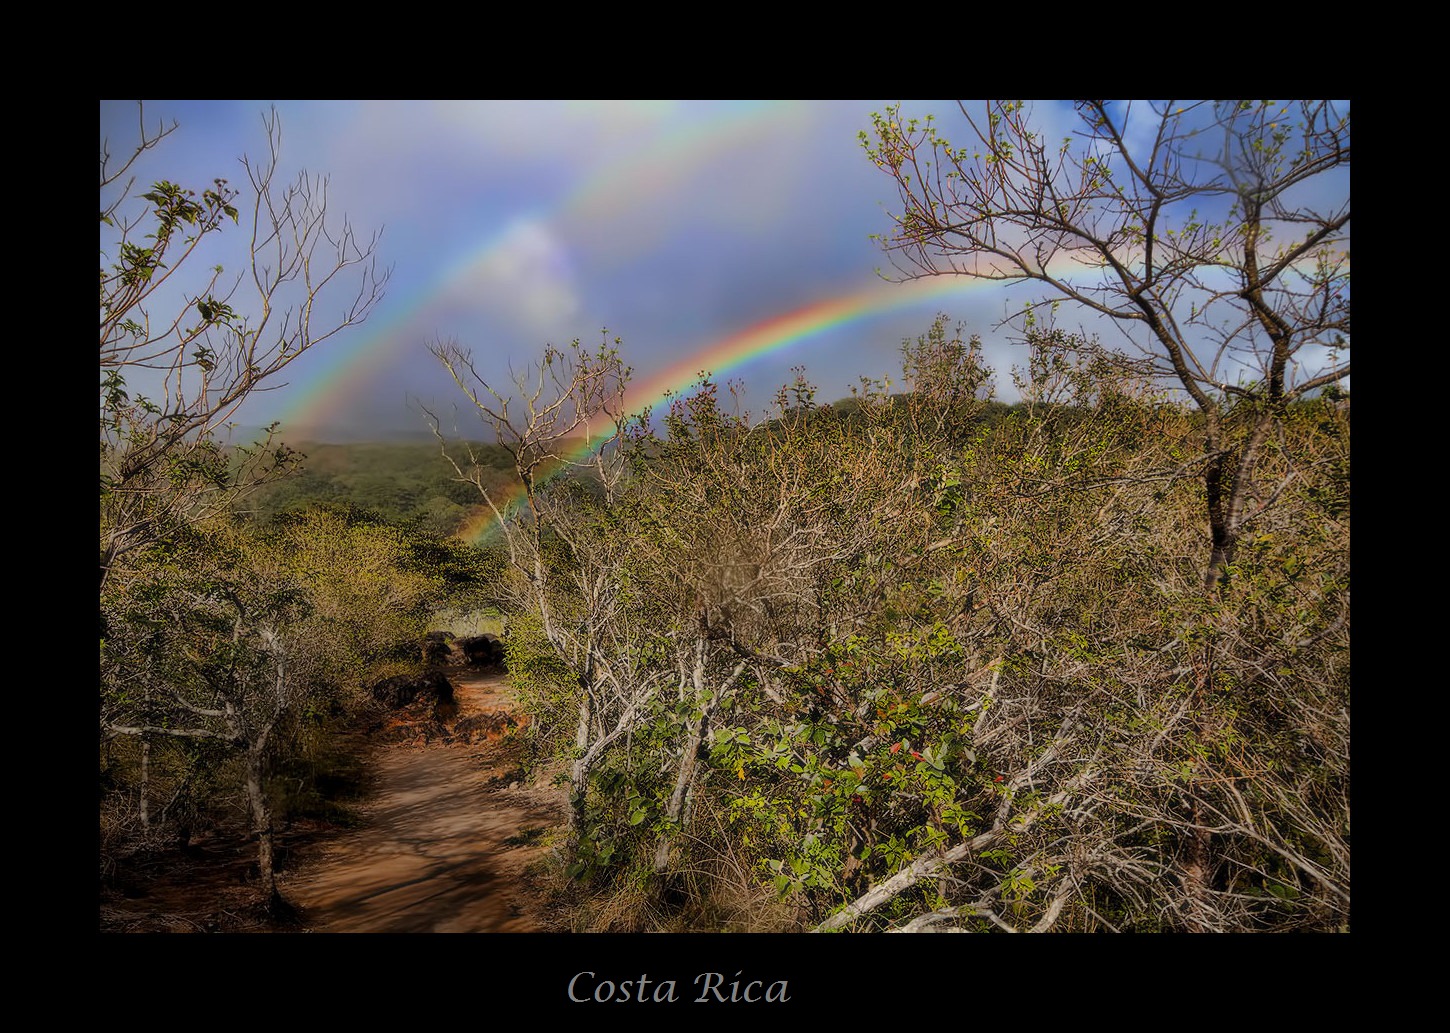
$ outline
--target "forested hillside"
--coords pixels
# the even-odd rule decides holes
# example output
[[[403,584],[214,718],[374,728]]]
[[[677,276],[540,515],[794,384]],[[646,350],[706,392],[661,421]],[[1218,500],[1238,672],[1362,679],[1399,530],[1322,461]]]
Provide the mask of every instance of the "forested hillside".
[[[293,443],[301,457],[299,470],[291,476],[260,487],[240,509],[264,523],[281,513],[318,503],[356,507],[394,523],[414,523],[437,534],[449,535],[482,517],[486,509],[475,486],[458,480],[454,471],[440,455],[438,445],[377,443],[339,444],[303,442]],[[488,474],[485,482],[495,489],[505,488],[514,473],[506,451],[477,443],[472,446]]]

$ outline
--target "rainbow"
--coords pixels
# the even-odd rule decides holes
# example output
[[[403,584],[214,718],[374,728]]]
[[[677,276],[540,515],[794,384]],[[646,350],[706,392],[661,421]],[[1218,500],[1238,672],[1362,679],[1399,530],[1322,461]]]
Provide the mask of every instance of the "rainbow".
[[[572,192],[536,213],[523,213],[452,262],[405,301],[388,305],[387,317],[370,325],[368,335],[345,349],[327,349],[312,358],[304,378],[292,386],[290,403],[277,418],[286,426],[325,426],[359,394],[364,385],[380,377],[390,367],[406,358],[400,345],[416,344],[405,339],[408,325],[428,305],[478,274],[510,241],[512,233],[521,222],[560,224],[632,206],[670,182],[683,180],[724,151],[749,145],[752,136],[786,127],[804,113],[801,105],[791,102],[748,101],[721,103],[709,116],[668,128],[653,144],[605,164]],[[644,113],[653,114],[650,102],[641,102]]]
[[[789,129],[806,111],[798,102],[724,102],[693,121],[658,119],[661,110],[646,104],[640,114],[660,121],[661,129],[653,143],[606,164],[560,200],[531,213],[525,212],[456,258],[412,294],[387,305],[386,315],[375,313],[363,336],[345,349],[327,348],[312,355],[289,391],[290,400],[278,417],[287,428],[327,425],[373,381],[415,353],[409,327],[424,309],[478,276],[509,245],[520,222],[559,225],[626,210],[690,175],[725,151],[755,145],[760,134]],[[898,283],[874,279],[851,291],[815,301],[758,322],[687,352],[687,357],[630,384],[628,394],[629,409],[636,413],[693,384],[702,371],[720,379],[741,365],[823,333],[932,300],[995,286],[999,281],[944,276]],[[458,535],[473,542],[494,530],[497,520],[491,512],[470,522]],[[516,489],[495,500],[504,514],[517,502],[522,490]],[[576,462],[586,457],[587,450],[568,458]]]
[[[635,414],[651,408],[693,383],[703,371],[718,379],[757,357],[790,347],[819,334],[933,300],[999,286],[1001,281],[937,277],[898,283],[879,281],[850,293],[813,302],[789,312],[766,319],[691,352],[690,356],[627,386],[627,409]],[[477,543],[498,529],[498,521],[492,511],[473,518],[456,533],[458,537]],[[574,464],[584,459],[617,429],[613,425],[592,437],[593,445],[583,446],[564,459]],[[522,497],[522,485],[511,487],[493,502],[505,517]]]

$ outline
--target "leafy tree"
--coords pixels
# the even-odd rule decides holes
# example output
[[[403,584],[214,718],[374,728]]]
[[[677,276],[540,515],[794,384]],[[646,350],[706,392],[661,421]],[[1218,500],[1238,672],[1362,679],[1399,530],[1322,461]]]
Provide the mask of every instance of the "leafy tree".
[[[276,904],[273,818],[265,783],[275,744],[274,734],[307,694],[318,674],[314,658],[287,634],[308,614],[309,606],[299,584],[253,564],[246,544],[224,525],[214,530],[193,530],[152,552],[152,563],[136,565],[127,592],[102,595],[102,620],[110,633],[102,643],[102,742],[117,736],[133,737],[143,746],[139,791],[144,833],[147,829],[151,744],[201,741],[221,747],[220,756],[241,758],[240,785],[258,844],[260,887],[264,900]]]
[[[275,897],[273,803],[267,787],[275,767],[305,746],[305,716],[360,712],[366,705],[365,687],[381,676],[418,665],[417,644],[444,587],[407,533],[359,516],[312,509],[262,531],[225,520],[191,527],[133,561],[124,592],[114,587],[102,596],[102,616],[108,633],[102,645],[102,742],[125,738],[138,746],[134,769],[118,759],[111,773],[112,784],[134,787],[141,841],[151,838],[165,813],[151,814],[153,760],[162,761],[154,773],[179,799],[204,768],[214,792],[242,794],[257,842],[262,894]]]
[[[388,275],[376,262],[377,237],[359,238],[349,223],[328,220],[325,179],[302,176],[288,186],[274,184],[282,132],[275,112],[264,119],[270,153],[259,163],[244,158],[249,197],[222,178],[200,192],[163,180],[137,195],[128,173],[141,154],[158,146],[177,126],[148,130],[141,108],[139,139],[116,166],[105,140],[100,153],[101,227],[116,234],[109,248],[102,247],[100,274],[100,583],[102,590],[127,555],[171,536],[179,528],[226,510],[253,486],[294,466],[297,455],[268,435],[249,446],[229,448],[221,432],[242,403],[303,353],[365,319],[381,297]],[[204,268],[205,243],[246,214],[247,268],[230,279],[221,266]],[[324,326],[320,312],[334,313]]]
[[[1312,585],[1299,582],[1293,602],[1263,611],[1266,586],[1282,576],[1251,543],[1276,540],[1280,516],[1299,526],[1307,484],[1320,491],[1347,470],[1347,424],[1320,409],[1330,436],[1289,432],[1295,406],[1347,380],[1350,318],[1348,169],[1351,155],[1349,113],[1331,102],[1078,102],[1075,138],[1047,139],[1028,104],[997,100],[976,116],[962,107],[968,141],[956,146],[928,118],[919,123],[890,108],[863,139],[868,155],[898,185],[900,209],[883,244],[907,277],[951,275],[1042,284],[1053,307],[1065,300],[1122,328],[1126,346],[1094,349],[1097,361],[1152,374],[1193,404],[1202,448],[1174,452],[1163,466],[1134,476],[1171,481],[1190,473],[1203,488],[1198,520],[1207,525],[1207,558],[1201,564],[1206,607],[1189,621],[1195,662],[1175,677],[1184,686],[1180,812],[1155,810],[1150,820],[1181,849],[1172,870],[1187,900],[1178,916],[1189,929],[1242,928],[1241,899],[1226,889],[1243,873],[1273,865],[1239,848],[1253,842],[1289,864],[1328,913],[1339,914],[1348,901],[1347,812],[1321,794],[1326,811],[1284,810],[1291,791],[1277,789],[1279,803],[1260,808],[1235,794],[1242,778],[1276,782],[1282,759],[1245,777],[1227,743],[1264,745],[1283,734],[1280,706],[1261,693],[1266,671],[1250,640],[1280,656],[1289,641],[1347,650],[1348,574],[1319,527],[1294,544],[1327,562]],[[1286,655],[1281,669],[1300,673],[1288,687],[1299,733],[1332,745],[1319,754],[1347,778],[1348,698],[1338,662],[1320,651],[1312,665]],[[1029,304],[1019,315],[1019,326],[1060,355],[1083,346]],[[1268,637],[1233,618],[1248,598],[1268,621]],[[1327,727],[1307,713],[1334,714]],[[1312,851],[1285,844],[1315,841]],[[1316,630],[1300,634],[1306,615]]]
[[[1239,542],[1282,488],[1256,477],[1258,463],[1287,404],[1347,379],[1350,324],[1349,222],[1350,115],[1329,101],[1077,102],[1075,138],[1048,139],[1024,101],[994,101],[977,115],[962,107],[967,141],[957,147],[928,119],[904,121],[899,106],[874,117],[874,134],[862,134],[867,154],[898,186],[900,210],[883,244],[906,277],[947,275],[1041,283],[1052,301],[1066,300],[1116,322],[1157,374],[1179,387],[1203,415],[1204,448],[1193,464],[1204,482],[1211,541],[1204,581],[1214,591],[1227,579]],[[1038,319],[1030,305],[1021,316],[1028,327]]]
[[[431,610],[441,602],[445,592],[441,571],[450,557],[415,533],[389,525],[360,511],[314,508],[290,515],[262,537],[280,578],[296,580],[305,590],[311,606],[307,633],[333,655],[326,666],[331,680],[341,687],[358,688],[382,665],[403,659],[414,660]]]
[[[547,348],[536,368],[516,378],[511,395],[479,374],[468,352],[456,344],[439,342],[432,350],[474,406],[481,421],[510,459],[518,492],[500,491],[487,454],[464,441],[451,453],[439,421],[430,413],[444,453],[461,481],[474,485],[495,517],[507,552],[510,575],[504,582],[515,609],[532,617],[555,663],[573,682],[565,688],[576,719],[570,770],[569,839],[574,850],[585,843],[587,792],[591,773],[612,745],[632,733],[662,680],[639,648],[639,626],[623,601],[628,582],[620,565],[629,530],[611,517],[611,504],[624,470],[616,445],[623,420],[623,391],[630,372],[607,338],[592,352],[575,341],[569,349]]]

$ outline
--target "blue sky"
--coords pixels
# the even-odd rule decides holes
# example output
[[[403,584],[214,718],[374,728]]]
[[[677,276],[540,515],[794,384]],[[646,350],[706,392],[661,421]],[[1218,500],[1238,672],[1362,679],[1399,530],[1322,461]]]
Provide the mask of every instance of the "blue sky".
[[[378,256],[393,271],[385,297],[364,326],[351,328],[288,367],[285,386],[256,397],[241,416],[248,423],[282,419],[285,430],[325,437],[365,437],[425,427],[416,401],[450,405],[462,398],[425,347],[441,336],[472,348],[486,374],[499,378],[527,365],[547,343],[596,342],[602,327],[623,338],[623,354],[642,381],[767,319],[881,286],[876,270],[890,265],[870,234],[888,232],[896,185],[866,159],[857,136],[888,101],[789,102],[147,101],[146,124],[179,122],[179,128],[132,169],[140,188],[161,177],[198,190],[219,176],[245,187],[241,156],[266,157],[263,114],[275,105],[282,127],[279,184],[305,170],[329,176],[329,211],[365,235],[381,228]],[[1020,356],[996,325],[1026,297],[1022,289],[960,282],[961,290],[910,303],[884,304],[823,332],[792,341],[727,371],[745,383],[747,404],[758,412],[799,364],[827,399],[843,396],[859,377],[896,375],[901,339],[924,333],[939,310],[986,338],[988,359],[1003,369]],[[101,135],[118,154],[137,138],[136,102],[102,101]],[[240,270],[245,233],[231,228],[198,265]],[[1049,134],[1069,127],[1069,106],[1038,105]],[[960,121],[953,104],[907,101],[904,110],[918,116],[934,110]],[[247,312],[245,290],[233,304]]]

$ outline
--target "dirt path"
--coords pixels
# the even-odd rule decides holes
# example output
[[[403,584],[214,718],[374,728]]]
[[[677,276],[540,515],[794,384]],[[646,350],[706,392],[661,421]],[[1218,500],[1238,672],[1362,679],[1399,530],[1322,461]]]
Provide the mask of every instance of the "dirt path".
[[[518,785],[500,729],[475,741],[439,741],[384,747],[377,759],[377,783],[361,827],[344,832],[320,847],[306,865],[280,879],[283,894],[303,910],[305,929],[320,932],[544,932],[550,926],[521,874],[545,848],[537,844],[542,832],[559,824],[562,816],[559,790]],[[450,671],[460,711],[450,725],[455,730],[470,718],[501,716],[511,705],[504,678]]]

